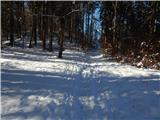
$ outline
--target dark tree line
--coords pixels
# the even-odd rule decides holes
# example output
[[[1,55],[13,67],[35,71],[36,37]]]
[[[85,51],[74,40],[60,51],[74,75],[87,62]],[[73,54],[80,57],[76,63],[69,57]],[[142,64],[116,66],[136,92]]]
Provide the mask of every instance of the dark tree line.
[[[151,2],[151,1],[146,2],[146,1],[137,2],[129,1],[131,2],[120,1],[122,2],[114,1],[107,2],[102,2],[101,18],[102,22],[102,30],[101,43],[102,49],[105,55],[109,54],[116,57],[117,57],[118,62],[122,60],[126,62],[138,62],[141,60],[143,66],[146,67],[155,63],[159,63],[157,62],[160,61],[160,2],[156,1]]]
[[[14,46],[14,38],[16,37],[20,37],[22,33],[20,32],[24,31],[24,24],[23,26],[24,20],[24,2],[16,2],[10,1],[12,2],[2,2],[2,3],[1,7],[2,6],[1,10],[2,9],[1,19],[2,23],[1,21],[2,29],[1,30],[2,36],[2,41],[5,36],[7,38],[5,39],[10,39],[10,45],[13,46]]]
[[[53,42],[56,35],[58,36],[59,52],[58,58],[62,58],[62,53],[64,49],[64,41],[66,41],[66,37],[70,43],[74,43],[76,47],[81,47],[82,49],[86,49],[92,46],[92,42],[94,29],[93,16],[95,10],[96,2],[75,2],[69,1],[71,2],[57,1],[9,1],[11,2],[6,1],[2,1],[2,34],[3,40],[10,40],[10,45],[14,47],[15,40],[16,38],[20,38],[25,37],[25,35],[29,34],[29,43],[28,47],[31,48],[36,46],[40,42],[43,50],[46,50],[53,51]]]
[[[59,52],[58,57],[62,58],[63,51],[67,42],[76,48],[80,48],[86,51],[94,46],[98,33],[97,31],[101,31],[100,38],[100,42],[102,50],[105,55],[111,55],[117,58],[118,61],[137,62],[141,61],[147,64],[143,66],[147,66],[150,64],[158,63],[160,59],[160,2],[156,1],[140,1],[142,2],[134,1],[98,1],[100,2],[92,1],[9,1],[1,1],[1,15],[2,31],[1,29],[2,42],[8,40],[10,46],[15,46],[16,41],[17,37],[22,39],[24,45],[25,36],[29,36],[27,40],[29,41],[28,46],[26,46],[30,48],[35,47],[40,45],[43,50],[47,50],[51,52],[58,48],[53,44],[57,42],[59,47],[58,47]],[[101,22],[101,30],[97,30],[96,25],[96,21]],[[95,14],[97,9],[100,9],[100,19],[98,20],[96,18],[97,14]]]

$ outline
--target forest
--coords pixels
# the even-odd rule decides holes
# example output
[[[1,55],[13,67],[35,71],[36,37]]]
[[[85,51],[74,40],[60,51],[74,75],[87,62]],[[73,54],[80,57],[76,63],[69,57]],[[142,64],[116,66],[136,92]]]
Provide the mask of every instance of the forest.
[[[1,45],[3,48],[7,40],[10,41],[7,45],[16,46],[16,39],[20,38],[22,42],[22,47],[24,47],[26,36],[29,41],[28,45],[26,47],[30,48],[35,47],[39,43],[43,50],[54,51],[53,49],[59,49],[59,53],[58,57],[61,58],[64,48],[65,41],[71,45],[86,51],[90,49],[98,47],[99,43],[102,51],[105,56],[111,55],[116,61],[124,63],[130,63],[139,67],[147,67],[151,68],[160,69],[159,60],[160,62],[160,34],[160,3],[147,1],[139,2],[127,1],[129,2],[121,1],[122,2],[114,1],[107,2],[77,1],[63,2],[49,1],[43,2],[19,1],[7,2],[3,1],[2,4],[2,32],[1,30],[2,40]],[[57,42],[58,44],[58,48],[53,44]]]
[[[160,120],[160,42],[160,1],[100,1],[93,0],[87,1],[34,1],[27,0],[13,1],[8,1],[2,0],[1,3],[1,90],[1,119],[4,120],[91,120]]]

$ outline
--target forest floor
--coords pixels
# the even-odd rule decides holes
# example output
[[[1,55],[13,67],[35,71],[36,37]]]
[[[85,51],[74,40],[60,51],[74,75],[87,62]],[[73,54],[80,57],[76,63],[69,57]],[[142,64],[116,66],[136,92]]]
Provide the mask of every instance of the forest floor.
[[[160,73],[158,70],[144,69],[107,60],[99,51],[90,51],[85,53],[72,50],[64,50],[63,59],[57,59],[57,52],[43,52],[42,50],[28,49],[24,49],[15,47],[9,48],[10,47],[1,49],[1,106],[2,104],[1,112],[3,120],[10,120],[14,119],[19,120],[25,119],[40,120],[108,120],[160,120]]]

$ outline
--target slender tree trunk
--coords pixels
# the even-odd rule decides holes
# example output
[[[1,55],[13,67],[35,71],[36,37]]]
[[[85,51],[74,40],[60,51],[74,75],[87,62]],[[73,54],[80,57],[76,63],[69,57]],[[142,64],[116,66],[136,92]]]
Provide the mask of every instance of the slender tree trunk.
[[[39,40],[41,40],[41,29],[42,25],[41,27],[42,23],[41,24],[42,20],[42,16],[40,15],[37,17],[39,18],[38,23],[38,28]]]
[[[53,37],[53,18],[51,16],[49,19],[49,23],[50,27],[49,32],[50,37],[49,40],[49,50],[51,53],[52,49],[53,51],[52,44],[53,39],[52,41]],[[51,10],[52,6],[52,3],[50,6],[50,14],[52,14],[52,8]]]
[[[82,16],[82,33],[81,44],[81,48],[84,49],[84,42],[85,38],[84,31],[84,11],[83,9]],[[84,9],[84,5],[83,3],[83,7]]]
[[[74,13],[74,38],[76,45],[77,43],[77,30],[78,26],[77,19],[78,15],[77,17],[76,13]]]
[[[42,46],[44,51],[46,48],[46,33],[45,35],[46,31],[46,17],[44,15],[42,18]],[[47,13],[46,12],[46,3],[44,3],[43,6],[43,14]]]
[[[69,30],[69,41],[71,41],[71,14],[70,16],[69,27],[68,26]]]
[[[92,13],[91,18],[91,22],[90,29],[91,27],[90,32],[90,45],[92,48],[93,35],[94,23],[94,19],[93,10],[93,6],[92,8]]]
[[[87,10],[88,14],[88,20],[87,24],[88,26],[87,31],[88,29],[87,36],[88,40],[87,41],[88,44],[89,42],[90,40],[90,22],[89,24],[90,19],[89,8],[89,4],[88,7],[88,12]],[[87,43],[87,48],[88,46],[88,45]]]
[[[63,50],[64,50],[63,46],[64,38],[64,18],[61,19],[61,24],[60,37],[60,46],[59,51],[58,58],[62,58]]]
[[[86,16],[87,20],[86,24],[88,25],[86,25],[87,29],[86,32],[87,30],[86,37],[86,51],[88,48],[90,36],[89,28],[90,29],[89,25],[90,27],[89,23],[90,19],[89,14],[89,3],[88,1],[87,8],[87,18]]]
[[[32,47],[32,43],[34,39],[34,44],[37,45],[37,21],[35,20],[37,20],[35,15],[32,15],[32,31],[31,35],[32,33],[29,45],[29,49],[30,48]],[[33,4],[32,8],[33,14],[36,14],[36,11],[35,8],[36,10],[35,6],[35,2],[33,2]]]
[[[10,2],[10,44],[13,48],[14,44],[14,18],[13,5],[14,2],[12,2],[14,1]]]
[[[53,37],[53,25],[50,25],[50,32],[49,30],[50,34],[49,45],[49,51],[51,52],[53,49],[52,45]],[[52,18],[51,19],[52,21]]]
[[[32,31],[31,35],[32,33],[30,42],[29,47],[30,49],[32,46],[32,42],[34,39],[34,44],[36,45],[37,44],[36,33],[37,33],[36,30],[37,27],[35,26],[37,26],[36,21],[36,16],[33,16],[32,27]]]
[[[34,28],[33,29],[34,33],[32,34],[34,34],[33,38],[34,40],[34,44],[37,45],[37,16],[34,16],[34,21],[33,25],[34,23]]]
[[[116,24],[117,20],[116,22],[117,18],[117,2],[116,0],[114,5],[113,3],[114,7],[114,12],[113,25],[113,45],[112,43],[113,51],[113,55],[115,52],[115,48],[116,50],[115,44],[116,46],[115,42],[116,44]]]
[[[72,39],[73,29],[72,31],[73,27],[73,19],[72,21],[73,18],[71,13],[71,17],[70,30],[70,43],[72,43]]]
[[[26,36],[26,22],[25,17],[26,19],[25,13],[25,9],[24,2],[22,2],[22,33],[23,45],[23,49],[25,46],[24,42],[26,41],[24,41]]]

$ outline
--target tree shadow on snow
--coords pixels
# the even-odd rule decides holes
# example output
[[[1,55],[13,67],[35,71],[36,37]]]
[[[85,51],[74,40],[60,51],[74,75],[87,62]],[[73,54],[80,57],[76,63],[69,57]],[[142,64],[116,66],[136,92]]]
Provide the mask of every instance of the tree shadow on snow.
[[[104,76],[98,77],[88,77],[80,79],[80,76],[72,76],[65,74],[61,74],[45,72],[41,72],[18,70],[10,70],[2,69],[1,73],[2,79],[1,83],[2,87],[2,102],[3,100],[3,96],[7,96],[12,99],[13,96],[20,96],[20,104],[21,110],[14,112],[3,113],[3,103],[2,106],[2,118],[10,118],[19,117],[24,119],[28,119],[30,117],[37,117],[43,119],[51,118],[52,119],[82,119],[96,119],[119,120],[156,120],[160,119],[160,81],[158,80],[159,76],[137,77],[120,77],[113,75]],[[33,109],[26,111],[26,106],[27,106]],[[77,83],[74,81],[79,81]]]
[[[63,59],[54,59],[57,53],[45,53],[29,51],[24,51],[13,49],[10,50],[2,50],[2,58],[9,58],[27,61],[25,60],[44,62],[55,62],[61,64],[61,63],[69,65],[70,64],[80,67],[82,66],[81,71],[78,73],[68,74],[63,72],[59,73],[55,71],[51,72],[45,72],[20,70],[14,66],[10,66],[7,68],[14,68],[13,70],[9,70],[4,68],[1,71],[2,115],[2,119],[12,119],[16,118],[23,119],[50,119],[81,120],[100,120],[104,119],[109,120],[160,120],[160,83],[158,75],[142,76],[137,76],[121,77],[109,71],[110,66],[113,70],[122,66],[121,65],[113,62],[102,64],[101,63],[105,59],[98,52],[96,53],[89,52],[85,54],[83,54],[76,52],[73,54],[68,51],[64,51]],[[86,73],[89,66],[93,71],[97,68],[108,67],[108,72],[94,73],[90,71],[90,75],[82,73],[85,71]],[[126,69],[125,65],[121,68]],[[13,100],[17,102],[13,102]],[[12,104],[8,103],[11,102]]]

